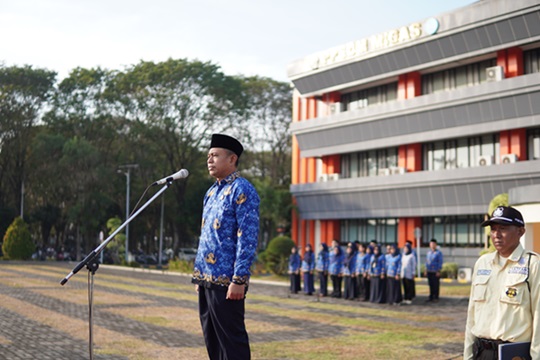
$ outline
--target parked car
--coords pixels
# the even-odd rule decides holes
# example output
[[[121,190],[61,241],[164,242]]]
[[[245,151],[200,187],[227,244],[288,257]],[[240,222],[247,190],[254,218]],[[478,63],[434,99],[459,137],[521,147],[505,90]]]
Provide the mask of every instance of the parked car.
[[[196,257],[197,251],[197,249],[193,248],[181,248],[179,249],[178,258],[179,260],[190,261],[194,261]]]

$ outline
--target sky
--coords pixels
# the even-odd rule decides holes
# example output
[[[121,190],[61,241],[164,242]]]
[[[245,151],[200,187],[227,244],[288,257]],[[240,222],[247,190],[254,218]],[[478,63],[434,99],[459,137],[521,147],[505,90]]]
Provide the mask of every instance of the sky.
[[[142,61],[161,62],[169,58],[198,60],[219,65],[225,74],[268,77],[280,81],[287,81],[287,65],[309,55],[432,17],[471,4],[474,0],[219,0],[0,0],[0,62],[5,66],[30,66],[56,71],[60,80],[66,77],[76,67],[91,68],[100,67],[112,70],[123,70]]]

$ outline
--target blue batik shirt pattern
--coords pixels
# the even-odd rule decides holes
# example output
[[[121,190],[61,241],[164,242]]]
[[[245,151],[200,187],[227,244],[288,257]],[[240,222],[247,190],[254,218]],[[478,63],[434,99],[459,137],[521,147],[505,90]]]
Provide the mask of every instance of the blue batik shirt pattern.
[[[322,272],[327,272],[329,267],[329,255],[328,251],[320,251],[317,256],[316,266],[316,270]]]
[[[342,271],[342,275],[345,276],[349,276],[354,275],[354,274],[356,267],[356,254],[354,254],[350,257],[347,257],[344,261]]]
[[[371,262],[373,254],[369,253],[370,254],[366,253],[363,259],[362,264],[362,272],[365,273],[369,273],[370,269]]]
[[[367,255],[366,253],[358,252],[356,256],[356,267],[354,271],[357,274],[363,274],[364,272],[364,260]]]
[[[437,250],[433,251],[429,250],[427,254],[426,269],[426,271],[431,272],[438,272],[442,269],[443,261],[443,255],[441,251]]]
[[[386,258],[383,254],[377,257],[373,255],[371,261],[371,265],[369,274],[372,276],[377,276],[384,275],[385,273],[386,267],[385,262],[386,264]]]
[[[304,272],[310,272],[314,270],[315,266],[315,257],[314,253],[310,251],[311,252],[306,252],[303,257],[302,262],[301,270]]]
[[[290,273],[295,273],[300,269],[301,261],[300,255],[298,253],[294,253],[289,256],[289,262],[288,269]]]
[[[238,173],[234,172],[224,179],[215,182],[208,190],[204,198],[200,240],[195,262],[192,283],[203,284],[204,283],[226,287],[232,282],[239,284],[248,284],[250,275],[250,268],[255,258],[258,240],[259,222],[259,209],[260,199],[253,185]]]
[[[401,274],[401,267],[402,263],[401,258],[401,254],[399,254],[395,256],[390,256],[386,258],[386,275],[390,277],[394,277]]]
[[[339,254],[335,254],[333,250],[333,248],[330,252],[329,257],[329,273],[332,275],[337,275],[341,274],[343,261],[343,251]]]

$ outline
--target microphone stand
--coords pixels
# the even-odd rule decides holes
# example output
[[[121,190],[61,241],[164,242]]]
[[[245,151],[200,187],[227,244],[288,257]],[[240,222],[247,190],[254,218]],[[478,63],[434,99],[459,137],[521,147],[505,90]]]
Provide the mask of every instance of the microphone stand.
[[[62,286],[73,276],[84,267],[86,266],[89,272],[88,277],[89,318],[89,344],[90,360],[93,359],[93,297],[94,273],[99,269],[99,261],[97,257],[114,237],[115,236],[136,217],[151,203],[165,191],[171,184],[174,179],[172,177],[167,179],[166,184],[153,196],[133,214],[127,218],[125,222],[119,227],[106,239],[97,247],[88,254],[60,283]]]

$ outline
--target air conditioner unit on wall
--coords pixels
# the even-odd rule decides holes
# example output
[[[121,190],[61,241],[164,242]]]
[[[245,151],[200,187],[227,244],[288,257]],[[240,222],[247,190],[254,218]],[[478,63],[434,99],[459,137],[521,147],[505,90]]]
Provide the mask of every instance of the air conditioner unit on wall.
[[[486,68],[486,80],[489,82],[501,81],[504,77],[504,70],[502,66],[496,66],[492,67]]]
[[[493,156],[489,155],[483,155],[478,158],[478,166],[489,166],[493,164]]]
[[[511,154],[506,154],[501,156],[501,164],[503,164],[514,163],[518,161],[518,156],[515,154],[509,153]]]
[[[390,168],[380,168],[378,174],[383,176],[387,176],[391,174],[391,172]]]
[[[393,174],[404,174],[406,171],[407,170],[403,167],[391,167],[390,169],[390,173]]]
[[[328,179],[328,174],[321,174],[319,177],[319,182],[326,182]]]
[[[341,107],[341,103],[333,103],[329,105],[330,113],[331,115],[340,113]]]
[[[334,173],[332,174],[328,174],[328,180],[330,181],[334,181],[339,180],[339,173]]]
[[[459,282],[470,282],[472,277],[472,269],[470,268],[459,268],[458,271],[457,278]]]

